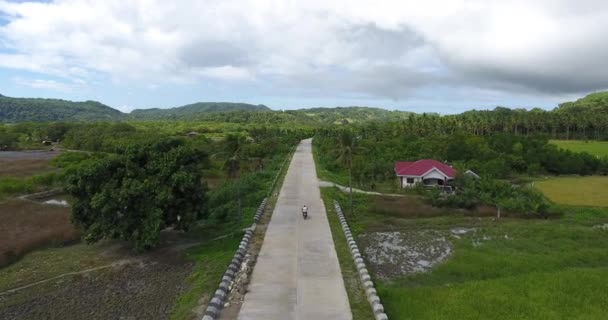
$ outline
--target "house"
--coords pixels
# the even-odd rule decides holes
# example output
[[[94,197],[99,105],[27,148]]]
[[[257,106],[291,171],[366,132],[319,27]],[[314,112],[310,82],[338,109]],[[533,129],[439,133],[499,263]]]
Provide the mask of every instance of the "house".
[[[436,160],[428,159],[424,159],[413,162],[395,162],[395,172],[402,188],[412,187],[420,183],[430,186],[443,185],[447,185],[450,181],[454,179],[456,171],[448,165]]]

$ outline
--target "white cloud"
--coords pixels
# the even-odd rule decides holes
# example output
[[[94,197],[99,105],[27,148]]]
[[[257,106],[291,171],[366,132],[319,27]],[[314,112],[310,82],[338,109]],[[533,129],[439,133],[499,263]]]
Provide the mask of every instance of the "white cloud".
[[[329,96],[358,94],[393,99],[405,98],[418,88],[429,86],[467,87],[508,92],[539,92],[543,94],[584,92],[608,87],[608,4],[602,0],[546,0],[528,1],[470,0],[384,1],[342,0],[336,1],[210,0],[206,1],[122,0],[59,0],[49,3],[15,3],[0,0],[0,12],[9,17],[9,23],[0,27],[0,45],[13,52],[0,54],[0,67],[22,69],[66,78],[77,77],[86,81],[94,74],[104,74],[119,82],[145,80],[155,84],[193,82],[209,79],[232,82],[269,82],[276,92],[313,91]]]
[[[13,82],[20,86],[24,86],[36,89],[44,89],[57,91],[64,92],[70,92],[75,89],[75,85],[67,83],[54,80],[36,79],[13,78]]]

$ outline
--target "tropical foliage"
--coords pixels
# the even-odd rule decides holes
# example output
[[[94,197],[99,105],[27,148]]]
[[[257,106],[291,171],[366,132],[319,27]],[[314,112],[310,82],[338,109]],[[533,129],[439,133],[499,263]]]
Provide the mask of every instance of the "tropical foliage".
[[[140,250],[155,246],[159,239],[160,231],[168,226],[174,226],[178,229],[187,229],[195,221],[204,217],[206,213],[206,189],[202,182],[201,169],[205,162],[206,154],[188,146],[181,140],[169,138],[149,143],[129,145],[120,155],[111,155],[85,162],[80,166],[72,169],[66,176],[65,190],[75,199],[72,208],[72,221],[84,230],[86,241],[93,242],[106,238],[115,238],[130,241]]]

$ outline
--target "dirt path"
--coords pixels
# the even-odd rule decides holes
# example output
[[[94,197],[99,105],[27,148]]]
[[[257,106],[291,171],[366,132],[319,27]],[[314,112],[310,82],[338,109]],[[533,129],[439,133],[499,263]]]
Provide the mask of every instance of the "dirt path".
[[[398,197],[402,197],[405,195],[399,194],[382,193],[366,191],[355,188],[351,188],[354,193],[361,193],[366,194],[383,196]],[[319,180],[319,186],[322,187],[336,187],[340,189],[341,191],[346,192],[350,192],[349,188],[332,182],[327,181]]]
[[[322,202],[311,147],[311,139],[301,141],[294,155],[283,184],[254,269],[249,289],[239,315],[237,319],[315,319],[350,320],[352,316],[324,206]],[[304,205],[308,205],[310,216],[308,220],[303,220],[299,209]]]

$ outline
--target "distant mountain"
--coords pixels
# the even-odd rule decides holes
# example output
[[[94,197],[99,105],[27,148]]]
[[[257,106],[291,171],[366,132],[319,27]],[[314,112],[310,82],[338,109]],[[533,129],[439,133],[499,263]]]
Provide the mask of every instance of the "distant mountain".
[[[243,103],[213,102],[200,102],[179,107],[167,109],[151,108],[153,109],[137,109],[132,111],[128,116],[129,119],[146,120],[161,120],[165,119],[176,120],[188,120],[201,114],[208,113],[243,111],[261,112],[268,111],[273,111],[265,105],[255,105]]]
[[[96,101],[75,102],[56,99],[24,98],[13,98],[0,95],[0,123],[59,121],[105,121],[128,120],[185,120],[205,118],[204,114],[213,113],[245,111],[258,112],[272,110],[266,106],[241,103],[207,102],[196,103],[169,109],[139,109],[127,114]]]
[[[93,121],[116,120],[121,119],[123,114],[119,111],[103,104],[95,101],[74,102],[70,101],[55,99],[23,98],[13,98],[0,95],[0,123],[20,122],[31,121]]]

